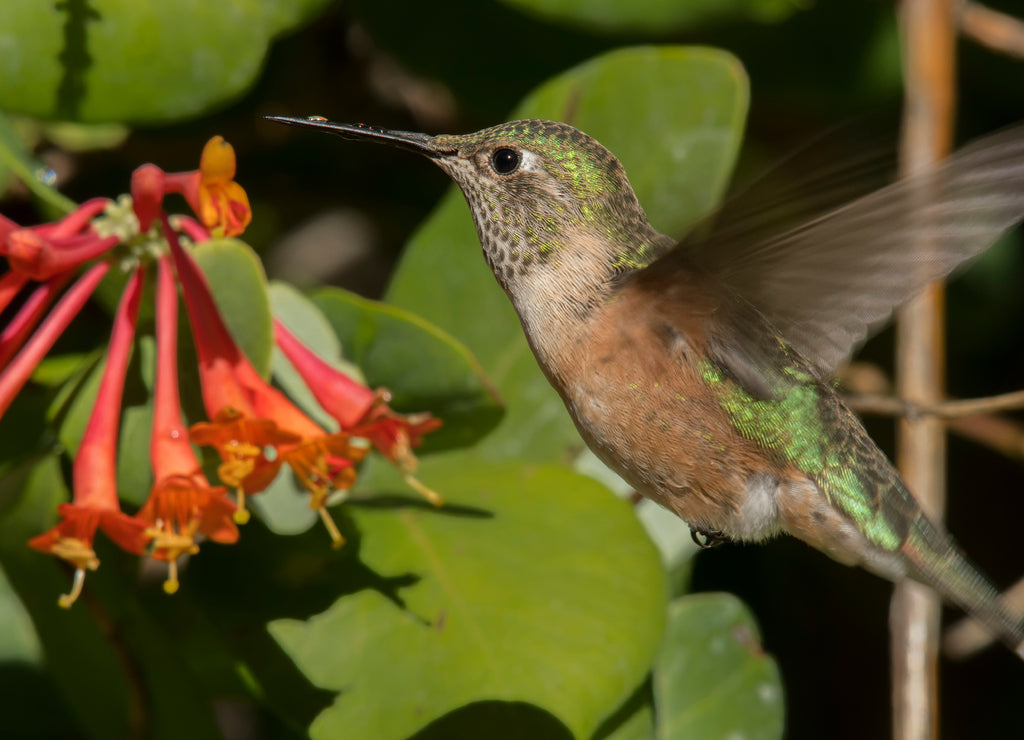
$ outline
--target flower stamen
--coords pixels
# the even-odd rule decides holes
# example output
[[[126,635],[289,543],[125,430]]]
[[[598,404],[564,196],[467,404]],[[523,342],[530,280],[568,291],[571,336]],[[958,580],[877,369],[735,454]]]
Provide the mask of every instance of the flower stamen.
[[[81,594],[84,586],[85,572],[83,568],[80,567],[75,569],[71,591],[67,594],[62,594],[58,599],[58,605],[60,608],[69,609]]]

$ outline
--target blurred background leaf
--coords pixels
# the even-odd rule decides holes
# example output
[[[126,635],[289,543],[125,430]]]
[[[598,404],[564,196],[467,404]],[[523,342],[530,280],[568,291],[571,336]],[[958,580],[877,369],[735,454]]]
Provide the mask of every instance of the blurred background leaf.
[[[166,122],[190,117],[234,99],[255,81],[271,39],[323,10],[327,0],[251,0],[213,5],[194,0],[163,4],[136,3],[123,0],[62,0],[52,3],[4,3],[0,10],[0,99],[7,111],[47,119],[92,122]]]
[[[798,0],[692,0],[683,4],[672,0],[501,0],[506,4],[542,18],[562,23],[615,32],[644,32],[662,35],[712,22],[749,20],[761,22],[771,22],[781,20],[809,3]]]

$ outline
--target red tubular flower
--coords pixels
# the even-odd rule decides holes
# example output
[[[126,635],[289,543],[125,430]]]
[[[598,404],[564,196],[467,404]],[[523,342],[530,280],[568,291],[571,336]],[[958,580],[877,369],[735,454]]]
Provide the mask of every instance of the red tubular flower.
[[[58,221],[53,223],[42,224],[33,228],[49,238],[64,239],[84,231],[89,227],[91,220],[102,213],[110,202],[108,199],[98,197],[86,201],[69,214]]]
[[[170,217],[172,225],[183,234],[197,243],[209,240],[212,237],[205,227],[193,218],[179,214]]]
[[[7,218],[0,214],[0,244],[4,243],[8,235],[12,232],[21,228],[17,223]]]
[[[115,236],[101,237],[88,227],[90,220],[103,211],[108,203],[107,199],[98,198],[88,201],[59,222],[26,228],[0,228],[4,233],[4,238],[0,240],[0,253],[8,259],[12,271],[23,275],[33,280],[44,281],[54,276],[72,271],[82,264],[107,252],[119,243],[119,238]]]
[[[47,239],[37,231],[32,229],[23,229],[13,233],[8,237],[6,245],[0,252],[8,258],[12,270],[27,275],[31,280],[41,281],[72,270],[85,262],[100,256],[118,244],[119,240],[117,236],[102,237],[92,234],[74,236],[63,239]]]
[[[377,401],[377,393],[329,365],[295,337],[279,319],[274,319],[275,343],[296,369],[320,405],[345,429],[353,427],[366,416]]]
[[[28,544],[35,549],[52,554],[71,563],[76,569],[73,587],[70,593],[61,596],[58,602],[62,607],[68,608],[80,595],[86,569],[93,570],[100,565],[92,546],[96,531],[100,529],[121,548],[135,554],[142,554],[147,539],[145,523],[120,511],[116,489],[116,452],[122,394],[138,313],[143,274],[141,269],[135,272],[125,289],[116,313],[105,367],[94,407],[73,465],[73,501],[58,507],[61,522],[51,530],[30,540]]]
[[[4,310],[21,290],[29,281],[28,276],[18,272],[10,271],[0,277],[0,311]],[[5,237],[0,233],[0,245],[5,241]]]
[[[153,222],[161,213],[163,197],[166,191],[166,174],[161,168],[154,164],[147,163],[137,168],[131,176],[131,192],[133,209],[139,221],[140,232],[148,231]]]
[[[148,499],[137,516],[149,525],[146,533],[152,537],[152,557],[168,562],[168,578],[163,585],[168,594],[178,590],[178,558],[183,554],[196,554],[199,548],[195,540],[198,533],[220,543],[232,543],[238,540],[238,530],[232,518],[237,508],[226,498],[227,488],[210,486],[192,449],[180,409],[177,367],[177,291],[169,258],[165,256],[159,259],[156,292],[156,335],[157,351],[153,425],[150,452],[155,481]]]
[[[0,331],[0,368],[3,368],[23,344],[31,332],[42,318],[49,306],[71,278],[71,274],[65,273],[52,278],[35,289],[9,324]]]
[[[220,136],[215,136],[208,141],[202,152],[199,171],[166,174],[166,191],[182,194],[206,228],[210,230],[214,237],[230,237],[240,235],[251,221],[251,209],[247,195],[242,187],[234,181],[236,170],[236,157],[232,146]]]
[[[355,381],[326,363],[295,337],[280,320],[274,320],[275,342],[303,379],[320,405],[352,436],[364,438],[399,469],[408,484],[435,505],[440,505],[444,502],[439,494],[426,486],[413,476],[418,462],[411,449],[420,444],[424,435],[439,428],[443,422],[428,413],[403,415],[395,412],[388,406],[390,395],[386,389],[372,390]]]
[[[190,438],[197,444],[214,446],[223,460],[218,472],[224,483],[235,488],[239,497],[237,520],[245,521],[244,495],[260,492],[273,480],[282,464],[288,464],[312,495],[311,505],[320,515],[336,547],[344,541],[326,510],[326,498],[331,490],[347,489],[355,479],[352,465],[363,457],[365,451],[350,444],[349,435],[342,433],[328,434],[298,409],[287,397],[264,380],[233,341],[217,309],[204,277],[189,255],[184,252],[171,229],[164,225],[181,285],[196,345],[204,404],[212,422],[193,425]],[[268,447],[274,447],[277,453],[269,458],[265,452]]]
[[[5,413],[10,404],[27,381],[33,371],[49,351],[73,318],[77,315],[109,269],[109,263],[99,263],[91,268],[68,290],[36,332],[8,366],[0,374],[0,418]]]
[[[223,460],[217,472],[223,482],[235,489],[239,497],[236,521],[243,523],[249,519],[243,496],[261,491],[275,478],[281,464],[280,454],[268,458],[264,451],[299,442],[301,438],[298,434],[278,428],[276,421],[258,417],[253,407],[253,389],[241,379],[258,375],[232,339],[221,319],[204,277],[180,245],[174,232],[165,224],[165,231],[184,296],[199,360],[199,371],[204,404],[211,421],[194,425],[190,431],[192,441],[199,445],[215,447]]]

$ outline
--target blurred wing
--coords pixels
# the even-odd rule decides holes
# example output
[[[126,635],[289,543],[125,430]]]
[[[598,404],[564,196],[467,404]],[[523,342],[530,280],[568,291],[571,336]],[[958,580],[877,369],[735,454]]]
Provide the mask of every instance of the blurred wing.
[[[723,244],[749,245],[770,239],[819,217],[893,182],[896,178],[896,154],[893,144],[895,127],[859,120],[829,130],[807,141],[752,179],[740,183],[710,216],[706,218],[686,236],[685,242],[693,252],[705,248],[720,250]]]
[[[771,237],[753,241],[730,236],[727,223],[686,241],[651,267],[663,270],[697,264],[756,307],[781,334],[823,377],[835,369],[866,337],[888,319],[894,309],[918,293],[927,283],[944,277],[959,265],[989,247],[1002,233],[1024,218],[1024,127],[1016,127],[979,140],[963,148],[929,172],[903,180]]]

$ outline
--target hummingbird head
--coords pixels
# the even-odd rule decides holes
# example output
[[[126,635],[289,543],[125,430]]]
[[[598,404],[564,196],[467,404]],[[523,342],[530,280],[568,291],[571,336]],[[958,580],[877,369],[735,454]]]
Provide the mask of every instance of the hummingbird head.
[[[414,151],[430,158],[458,184],[470,207],[484,254],[497,279],[513,300],[525,291],[532,293],[539,279],[565,284],[609,282],[617,275],[646,265],[666,238],[651,228],[618,159],[595,139],[567,124],[540,120],[518,120],[464,135],[430,135],[382,129],[364,125],[337,124],[318,117],[308,119],[269,117],[280,123],[315,128],[347,139],[375,141]]]

